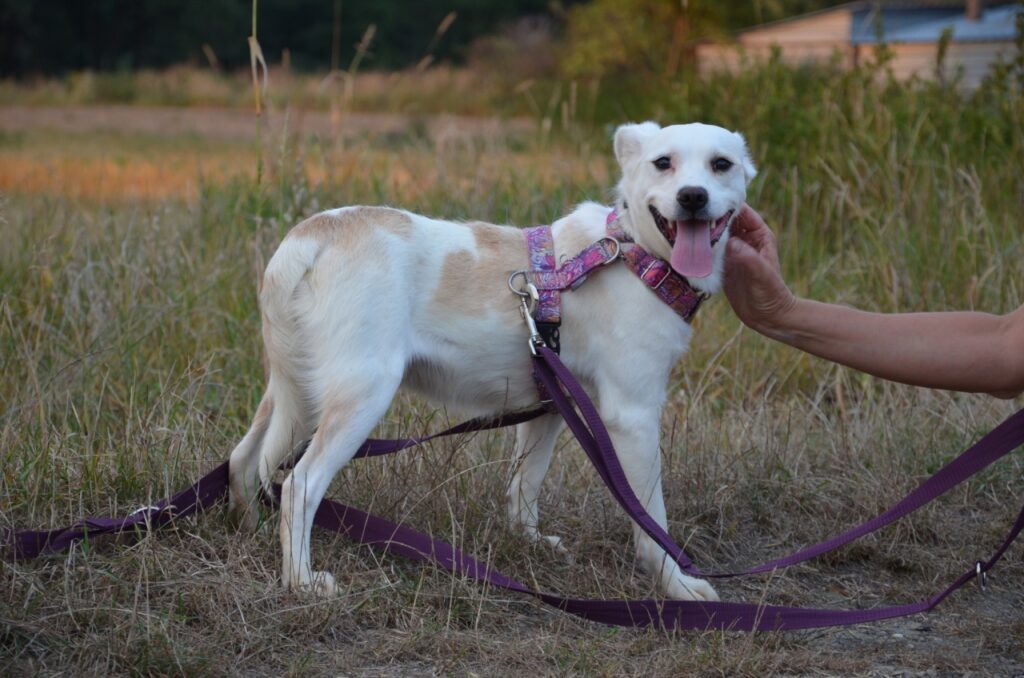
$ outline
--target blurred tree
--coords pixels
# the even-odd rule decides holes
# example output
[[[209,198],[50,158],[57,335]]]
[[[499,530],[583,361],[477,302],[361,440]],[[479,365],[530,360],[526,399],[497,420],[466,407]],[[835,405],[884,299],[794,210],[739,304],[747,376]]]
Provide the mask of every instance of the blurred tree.
[[[672,74],[691,59],[695,43],[700,40],[723,37],[731,31],[747,26],[841,3],[835,0],[632,0],[596,0],[570,8],[567,13],[566,49],[561,63],[566,75],[587,77],[627,74],[631,77]]]
[[[569,76],[602,76],[619,72],[638,75],[638,68],[648,74],[672,73],[677,70],[687,47],[697,35],[704,36],[721,31],[725,23],[724,3],[708,0],[596,0],[585,5],[577,6],[568,11],[567,51],[563,60],[563,67]]]
[[[437,60],[463,61],[474,39],[494,32],[501,24],[526,15],[553,14],[568,22],[567,70],[576,74],[606,72],[636,62],[646,69],[674,69],[685,57],[686,45],[694,39],[834,3],[821,0],[596,0],[585,4],[577,0],[341,0],[338,62],[345,68],[369,23],[378,29],[365,66],[373,68],[404,68],[419,62],[429,52]],[[251,0],[0,0],[0,76],[60,73],[78,69],[116,70],[147,67],[158,68],[185,62],[207,63],[202,46],[208,45],[219,63],[230,69],[248,65],[247,43]],[[302,69],[325,69],[330,67],[336,0],[259,0],[260,41],[267,59],[276,63],[284,49],[290,50],[292,66]],[[456,19],[440,40],[434,40],[437,26],[453,11]]]
[[[221,61],[242,64],[246,58],[247,3],[242,0],[142,0],[131,2],[120,0],[0,0],[0,75],[23,75],[35,73],[56,73],[72,69],[108,70],[148,66],[163,67],[197,57],[203,44],[210,44]]]
[[[251,0],[0,0],[0,76],[58,73],[78,69],[158,68],[189,61],[206,63],[201,46],[208,44],[220,63],[229,68],[245,67],[249,61],[246,40],[250,25]],[[551,0],[341,0],[340,64],[345,67],[368,24],[375,24],[378,32],[366,65],[381,68],[401,68],[417,63],[430,49],[436,59],[463,60],[472,39],[495,30],[502,22],[524,15],[548,12]],[[303,69],[324,69],[330,67],[335,0],[258,0],[260,40],[268,60],[278,61],[283,49],[290,49],[293,66]],[[440,41],[433,41],[438,24],[453,10],[457,18]]]

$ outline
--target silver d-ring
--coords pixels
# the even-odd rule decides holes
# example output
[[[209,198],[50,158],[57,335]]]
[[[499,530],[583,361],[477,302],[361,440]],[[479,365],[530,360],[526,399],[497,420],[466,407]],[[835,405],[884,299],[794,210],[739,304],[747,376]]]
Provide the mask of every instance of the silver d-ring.
[[[536,286],[530,280],[527,270],[519,270],[512,273],[508,280],[509,289],[518,296],[526,312],[532,315],[536,309],[539,299],[539,292]],[[517,288],[514,283],[515,279],[521,275],[524,282],[522,287]]]
[[[618,259],[621,253],[621,244],[615,237],[606,235],[600,240],[607,240],[612,242],[615,246],[614,254],[605,262],[605,265],[611,264]]]
[[[508,286],[511,291],[517,295],[525,299],[529,298],[531,296],[527,288],[529,284],[529,278],[526,269],[522,269],[514,272],[508,277]],[[523,285],[521,288],[514,286],[514,281],[518,276],[522,276],[523,281]]]

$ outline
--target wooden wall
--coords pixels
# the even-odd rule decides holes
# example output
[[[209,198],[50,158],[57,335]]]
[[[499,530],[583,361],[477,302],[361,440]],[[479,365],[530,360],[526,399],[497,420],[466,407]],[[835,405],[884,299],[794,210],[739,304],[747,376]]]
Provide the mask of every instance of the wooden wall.
[[[722,70],[733,71],[741,68],[746,60],[767,59],[776,45],[781,50],[782,61],[793,65],[837,59],[840,65],[850,67],[861,61],[872,57],[873,45],[850,45],[852,14],[849,10],[838,9],[801,19],[761,27],[741,34],[736,44],[699,44],[696,51],[700,73],[707,74]],[[947,51],[945,69],[948,78],[962,69],[964,87],[976,88],[1000,55],[1007,59],[1013,51],[1012,42],[980,43],[952,43]],[[936,43],[890,43],[893,54],[891,67],[896,77],[904,79],[914,76],[930,78],[935,76],[937,49]]]

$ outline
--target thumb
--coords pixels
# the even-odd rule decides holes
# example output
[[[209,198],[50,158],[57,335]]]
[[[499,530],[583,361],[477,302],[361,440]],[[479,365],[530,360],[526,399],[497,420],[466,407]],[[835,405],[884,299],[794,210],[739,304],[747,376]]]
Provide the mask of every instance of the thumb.
[[[755,250],[746,242],[738,238],[729,238],[726,244],[726,253],[727,259],[736,260],[740,260],[747,259],[751,256],[756,254]]]

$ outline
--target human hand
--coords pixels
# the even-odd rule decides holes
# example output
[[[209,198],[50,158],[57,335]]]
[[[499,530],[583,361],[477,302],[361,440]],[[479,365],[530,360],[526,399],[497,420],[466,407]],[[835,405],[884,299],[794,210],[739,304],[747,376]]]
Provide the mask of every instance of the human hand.
[[[726,246],[726,269],[723,287],[726,295],[736,314],[747,325],[760,332],[770,335],[782,329],[782,319],[796,304],[796,298],[783,281],[780,270],[775,236],[758,213],[745,204],[731,226],[729,239]]]

